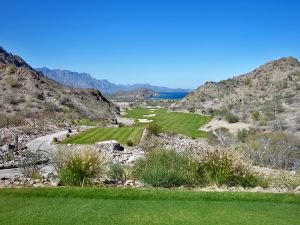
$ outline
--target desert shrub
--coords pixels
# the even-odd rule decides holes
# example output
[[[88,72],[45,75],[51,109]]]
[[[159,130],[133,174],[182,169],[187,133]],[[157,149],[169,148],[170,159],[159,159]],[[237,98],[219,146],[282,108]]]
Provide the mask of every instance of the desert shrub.
[[[70,138],[71,136],[68,132],[66,135],[66,138]]]
[[[148,131],[150,135],[158,135],[161,131],[161,129],[159,125],[155,123],[150,123],[147,128]]]
[[[215,149],[216,150],[207,151],[205,155],[204,153],[198,163],[197,173],[200,180],[199,183],[206,185],[215,185],[220,186],[225,185],[230,186],[234,186],[253,187],[258,185],[262,185],[262,182],[258,175],[250,171],[250,166],[242,155],[236,151],[224,149],[219,150]]]
[[[136,161],[133,167],[133,177],[147,184],[149,184],[155,187],[174,187],[184,185],[189,185],[193,183],[193,163],[188,156],[183,154],[177,153],[173,150],[154,150],[146,155],[146,157]]]
[[[188,112],[193,113],[195,113],[196,110],[195,107],[190,107],[186,110],[188,110]]]
[[[287,80],[282,80],[278,82],[277,83],[276,87],[278,91],[288,88],[288,84]]]
[[[21,171],[25,176],[26,177],[34,179],[41,179],[42,177],[41,169],[42,169],[44,165],[41,163],[44,162],[44,164],[47,160],[43,155],[38,152],[39,153],[34,154],[30,152],[26,152],[26,157],[23,157],[19,164],[19,167]]]
[[[209,115],[213,115],[214,113],[214,109],[212,108],[207,108],[207,110],[206,110]]]
[[[126,143],[127,145],[131,147],[132,146],[134,146],[134,142],[130,139],[128,139]]]
[[[266,126],[268,121],[268,120],[267,116],[263,115],[261,117],[260,115],[259,125],[262,126]]]
[[[119,127],[125,127],[127,126],[123,123],[119,123]]]
[[[120,163],[113,163],[109,165],[108,175],[110,178],[111,179],[117,181],[124,181],[126,179],[126,175],[124,165]]]
[[[17,105],[19,103],[16,97],[12,95],[7,95],[9,96],[5,96],[4,101],[5,102],[8,104],[15,105]]]
[[[213,115],[216,116],[220,116],[224,117],[225,115],[229,113],[227,109],[223,108],[221,109],[216,109],[213,111]]]
[[[54,156],[55,165],[57,169],[60,178],[63,185],[72,186],[82,186],[91,184],[93,179],[98,177],[101,173],[103,171],[103,167],[104,161],[102,156],[97,149],[90,147],[80,150],[66,150],[66,149],[58,151]]]
[[[8,126],[9,121],[8,120],[8,116],[5,114],[1,113],[0,116],[0,128]]]
[[[286,188],[289,190],[293,190],[299,186],[300,182],[300,175],[298,174],[291,174],[290,172],[282,170],[276,170],[276,173],[271,173],[266,177],[266,181],[267,181],[270,187],[275,187]]]
[[[285,133],[281,131],[265,133],[258,133],[249,135],[245,144],[240,147],[250,159],[257,165],[272,168],[278,169],[295,170],[300,168],[300,143],[299,139],[295,136]]]
[[[254,110],[251,114],[252,118],[256,121],[259,121],[260,117],[260,113],[258,111]]]
[[[225,120],[230,123],[235,123],[239,122],[239,117],[230,113],[227,113],[225,116]]]
[[[11,76],[8,76],[6,82],[7,80],[8,85],[13,88],[17,88],[22,86],[20,82],[18,80]]]
[[[5,114],[0,114],[0,127],[11,126],[19,126],[24,125],[24,117],[23,117],[20,115],[15,115],[9,116]]]
[[[245,142],[247,137],[249,133],[249,131],[248,130],[244,128],[245,129],[239,130],[241,129],[238,129],[237,136],[238,141]]]
[[[246,77],[244,81],[244,84],[248,86],[252,84],[252,79],[250,77]]]
[[[223,147],[227,147],[231,146],[234,142],[234,137],[229,131],[227,128],[222,127],[217,129],[216,129],[208,136],[208,140],[210,145],[214,145]]]
[[[281,102],[282,101],[277,101],[275,104],[275,109],[277,113],[281,113],[285,111],[285,110]]]
[[[7,70],[9,75],[14,74],[16,72],[17,68],[14,64],[12,64],[8,66]]]
[[[45,104],[44,102],[44,110],[46,113],[50,113],[59,112],[60,110],[58,106],[54,103],[50,102],[46,102]]]

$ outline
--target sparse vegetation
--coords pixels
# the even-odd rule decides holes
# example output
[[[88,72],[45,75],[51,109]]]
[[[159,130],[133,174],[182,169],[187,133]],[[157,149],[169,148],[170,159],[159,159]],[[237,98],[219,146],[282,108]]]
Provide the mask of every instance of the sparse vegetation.
[[[300,148],[300,144],[299,140],[295,136],[282,132],[271,132],[269,133],[261,133],[251,134],[247,137],[247,141],[245,143],[242,148],[247,156],[257,165],[263,166],[271,168],[291,170],[296,170],[300,168],[300,154],[299,156]]]
[[[248,130],[244,128],[244,129],[239,130],[241,129],[239,129],[237,133],[237,137],[238,141],[245,142],[247,137],[249,134],[249,130]]]
[[[16,126],[20,126],[24,124],[24,118],[22,116],[18,115],[9,115],[2,113],[0,115],[0,128],[3,127]]]
[[[239,117],[235,115],[232,114],[232,113],[229,113],[225,114],[225,120],[230,123],[235,123],[239,122]]]
[[[13,64],[12,64],[8,66],[7,70],[9,75],[11,75],[15,73],[17,69],[17,67]]]
[[[123,164],[119,163],[111,163],[109,166],[108,175],[110,178],[111,179],[117,181],[124,181],[126,179],[126,175],[124,167],[126,167]]]
[[[7,82],[9,86],[13,88],[17,88],[22,86],[20,82],[15,78],[12,76],[8,76],[7,78]]]
[[[254,110],[251,114],[253,119],[256,121],[259,121],[260,120],[260,116],[261,116],[260,112],[256,110]]]

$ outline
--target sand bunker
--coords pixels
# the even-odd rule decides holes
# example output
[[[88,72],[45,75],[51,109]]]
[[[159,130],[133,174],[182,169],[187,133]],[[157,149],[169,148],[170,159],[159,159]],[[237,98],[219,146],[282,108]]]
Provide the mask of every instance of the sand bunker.
[[[150,111],[155,111],[159,109],[157,109],[150,109]]]
[[[153,117],[157,115],[158,114],[147,114],[142,116],[146,117]]]
[[[148,123],[153,121],[154,120],[143,119],[139,119],[137,120],[141,123]]]
[[[219,128],[223,127],[228,129],[230,133],[236,134],[239,129],[248,129],[250,126],[250,124],[242,123],[243,122],[231,123],[231,124],[226,121],[222,120],[212,120],[207,124],[198,129],[201,130],[202,130],[207,132],[212,131]]]

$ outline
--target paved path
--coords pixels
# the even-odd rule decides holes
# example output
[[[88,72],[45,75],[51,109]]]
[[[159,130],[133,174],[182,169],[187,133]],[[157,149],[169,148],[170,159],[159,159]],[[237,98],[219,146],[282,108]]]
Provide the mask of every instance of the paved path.
[[[67,131],[62,131],[58,132],[40,137],[35,139],[35,140],[29,142],[26,146],[31,152],[35,153],[39,152],[47,154],[51,154],[53,151],[54,147],[55,146],[51,144],[53,140],[53,138],[58,138],[64,136],[69,132]]]
[[[34,153],[40,152],[44,154],[45,156],[50,157],[55,147],[52,143],[54,137],[58,138],[64,136],[69,132],[67,131],[61,131],[55,133],[43,136],[31,141],[26,145],[28,149]],[[4,169],[0,170],[0,178],[3,177],[12,177],[17,176],[22,174],[20,169],[18,168],[14,168],[10,169]],[[42,169],[42,173],[48,173],[53,171],[54,170],[52,166],[47,165]]]

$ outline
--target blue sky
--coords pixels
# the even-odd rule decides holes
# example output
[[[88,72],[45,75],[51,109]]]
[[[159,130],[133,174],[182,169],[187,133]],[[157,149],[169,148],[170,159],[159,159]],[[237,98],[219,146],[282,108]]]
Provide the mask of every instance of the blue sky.
[[[300,57],[300,1],[294,0],[273,1],[269,0],[221,1],[163,0],[140,0],[136,1],[126,0],[94,0],[79,1],[53,0],[17,0],[13,1],[1,0],[1,12],[0,45],[8,51],[21,56],[34,67],[46,66],[50,68],[57,68],[89,73],[98,79],[107,79],[113,82],[126,84],[135,83],[148,83],[172,87],[195,88],[206,81],[217,81],[247,72],[270,60],[288,56]]]

